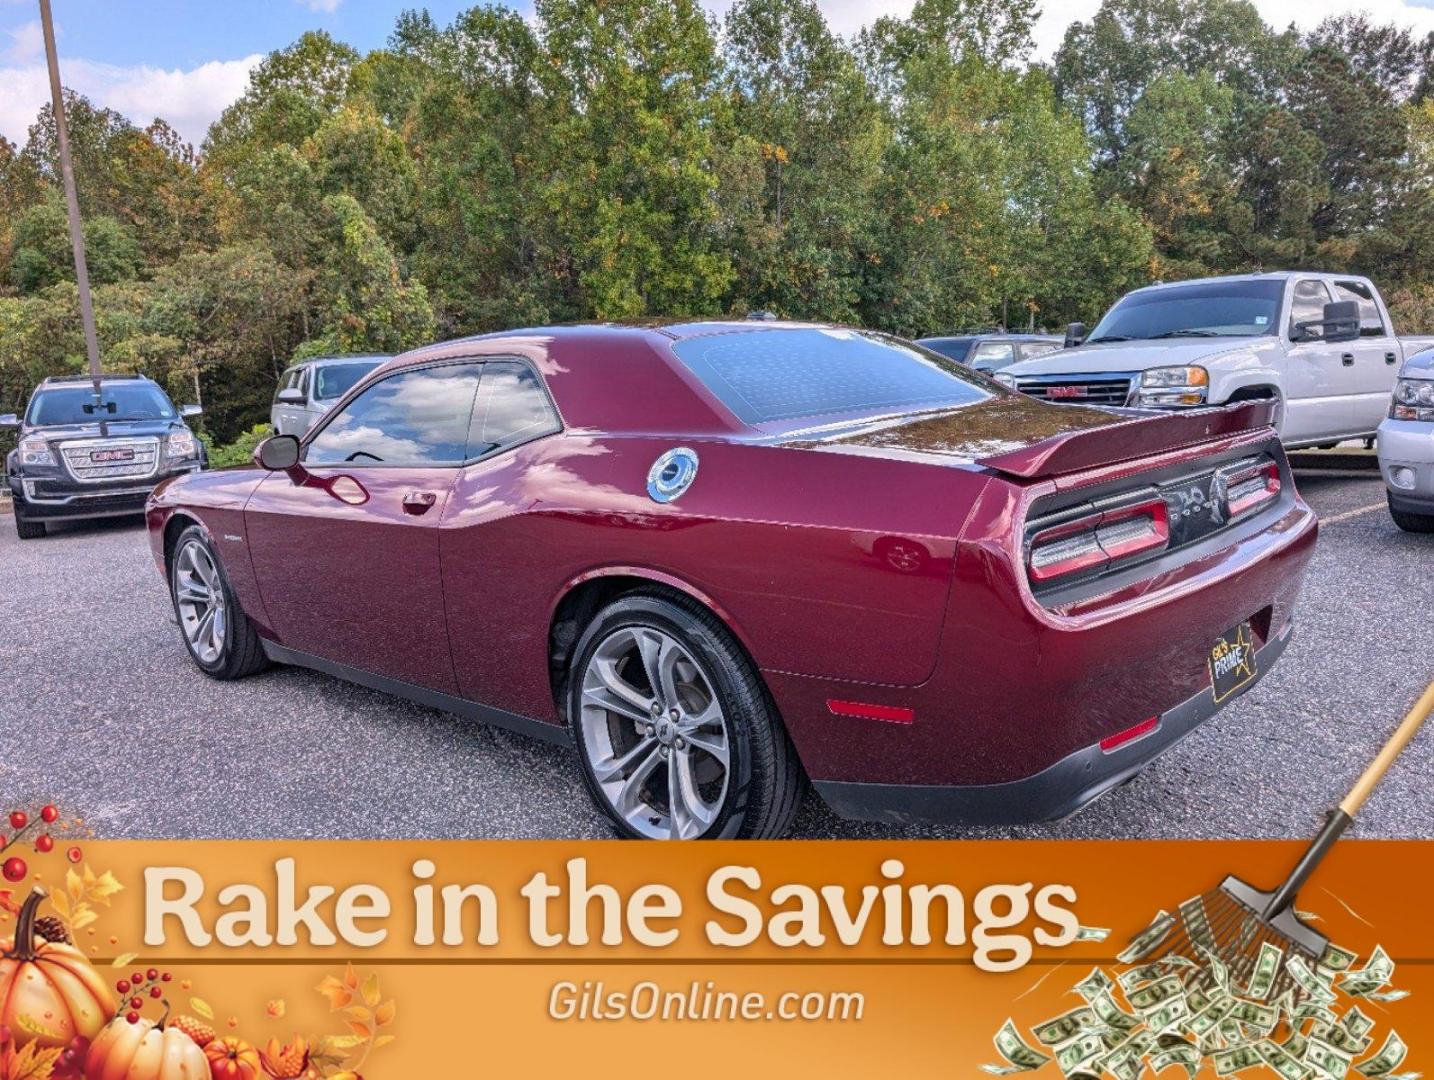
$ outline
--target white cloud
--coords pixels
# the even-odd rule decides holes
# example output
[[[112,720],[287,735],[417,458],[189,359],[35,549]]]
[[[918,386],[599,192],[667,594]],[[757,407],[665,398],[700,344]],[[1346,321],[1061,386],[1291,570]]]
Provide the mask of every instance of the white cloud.
[[[43,31],[39,21],[31,21],[14,28],[6,28],[6,34],[11,38],[11,45],[5,54],[7,60],[13,63],[26,63],[43,54]]]
[[[344,0],[300,0],[301,3],[310,10],[318,13],[329,14],[335,13],[341,5]]]
[[[112,108],[142,126],[161,116],[185,138],[198,145],[212,121],[245,90],[250,71],[262,58],[257,54],[237,60],[211,61],[189,70],[155,68],[145,65],[126,67],[61,57],[61,71],[65,85],[102,106]],[[49,86],[43,62],[0,66],[0,134],[21,145],[41,106],[49,100]]]

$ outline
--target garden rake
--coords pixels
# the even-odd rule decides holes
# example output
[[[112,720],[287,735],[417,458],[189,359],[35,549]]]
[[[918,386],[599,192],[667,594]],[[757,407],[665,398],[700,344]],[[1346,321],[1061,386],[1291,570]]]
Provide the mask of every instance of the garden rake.
[[[1248,986],[1265,943],[1282,950],[1281,963],[1264,999],[1275,1000],[1291,989],[1298,998],[1306,993],[1288,969],[1288,959],[1299,955],[1312,973],[1329,945],[1329,939],[1302,920],[1293,906],[1298,893],[1434,708],[1434,683],[1431,683],[1337,808],[1329,813],[1326,824],[1284,881],[1274,891],[1262,891],[1231,874],[1216,890],[1181,904],[1178,916],[1171,916],[1165,939],[1144,950],[1155,960],[1177,958],[1193,961],[1202,972],[1198,980],[1207,984],[1214,980],[1206,965],[1213,965],[1212,957],[1225,966],[1231,985]],[[1144,932],[1159,937],[1159,924]]]

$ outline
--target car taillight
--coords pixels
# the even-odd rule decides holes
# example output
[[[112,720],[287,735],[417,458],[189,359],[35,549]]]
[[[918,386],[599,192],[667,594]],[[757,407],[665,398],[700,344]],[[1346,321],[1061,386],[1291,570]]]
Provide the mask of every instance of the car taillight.
[[[1233,520],[1277,498],[1282,484],[1279,467],[1273,460],[1259,460],[1251,462],[1242,462],[1222,471],[1226,486],[1228,505],[1228,517]]]
[[[1028,562],[1031,579],[1042,582],[1106,565],[1111,562],[1162,549],[1168,545],[1170,534],[1168,509],[1163,499],[1154,498],[1126,506],[1095,512],[1036,533],[1031,539]]]

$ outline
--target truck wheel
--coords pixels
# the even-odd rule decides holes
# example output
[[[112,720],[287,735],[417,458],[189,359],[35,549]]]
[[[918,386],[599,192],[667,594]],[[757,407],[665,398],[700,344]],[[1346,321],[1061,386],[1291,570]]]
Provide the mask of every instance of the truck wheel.
[[[1394,507],[1392,497],[1389,497],[1389,508],[1391,516],[1398,527],[1407,532],[1425,534],[1434,533],[1434,515],[1427,515],[1411,513],[1399,510]]]
[[[17,511],[14,515],[14,519],[17,536],[21,540],[25,540],[41,538],[46,535],[46,524],[42,521],[30,521],[23,518]]]
[[[235,679],[260,671],[269,664],[257,633],[243,611],[203,530],[194,524],[180,534],[170,559],[169,576],[172,599],[184,641],[193,661],[206,675],[219,680]]]
[[[596,803],[625,837],[655,839],[777,838],[788,832],[801,800],[803,775],[795,751],[755,669],[718,619],[692,600],[637,592],[618,599],[599,612],[577,643],[569,679],[569,714],[586,784]]]

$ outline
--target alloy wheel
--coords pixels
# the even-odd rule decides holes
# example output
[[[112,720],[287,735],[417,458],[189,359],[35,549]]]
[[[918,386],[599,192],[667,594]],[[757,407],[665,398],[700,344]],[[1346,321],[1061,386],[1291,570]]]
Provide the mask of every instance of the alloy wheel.
[[[201,542],[192,539],[182,547],[175,560],[173,583],[176,606],[181,628],[191,652],[202,663],[208,665],[216,663],[222,654],[227,628],[224,593],[217,568],[210,553]]]
[[[645,837],[664,839],[698,838],[713,825],[725,801],[729,784],[731,743],[727,721],[712,682],[692,653],[671,634],[651,626],[636,625],[616,628],[598,643],[582,674],[579,731],[599,791],[616,816]]]

